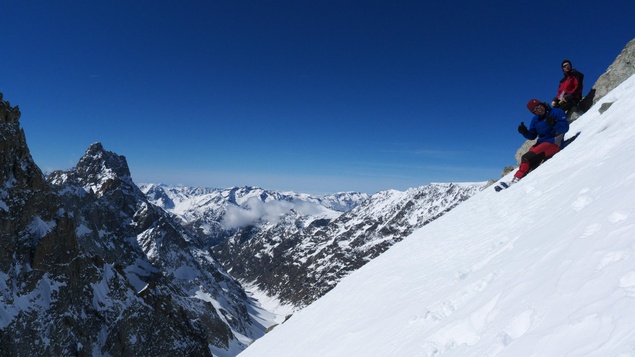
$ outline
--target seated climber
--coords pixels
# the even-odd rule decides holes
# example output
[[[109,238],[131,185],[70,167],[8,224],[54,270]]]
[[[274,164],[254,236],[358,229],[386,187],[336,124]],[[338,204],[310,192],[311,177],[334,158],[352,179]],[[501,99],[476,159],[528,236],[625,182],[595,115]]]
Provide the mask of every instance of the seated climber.
[[[571,61],[565,59],[562,63],[562,69],[564,76],[559,83],[558,92],[557,96],[553,99],[552,104],[553,107],[562,109],[563,111],[568,112],[578,104],[582,98],[583,84],[584,75],[572,67]]]
[[[557,108],[553,108],[547,104],[536,99],[533,99],[528,102],[527,107],[534,115],[528,129],[522,121],[518,128],[519,133],[529,140],[537,139],[536,144],[531,147],[529,151],[522,156],[520,166],[515,174],[511,183],[515,183],[522,178],[529,172],[537,167],[544,161],[559,152],[564,139],[564,135],[569,129],[569,125],[566,115],[563,110]]]

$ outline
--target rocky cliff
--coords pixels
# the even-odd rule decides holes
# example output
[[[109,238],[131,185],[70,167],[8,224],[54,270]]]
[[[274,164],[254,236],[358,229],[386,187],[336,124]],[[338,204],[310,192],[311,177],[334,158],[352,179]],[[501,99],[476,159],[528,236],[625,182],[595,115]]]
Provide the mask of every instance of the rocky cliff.
[[[104,355],[142,356],[175,355],[235,355],[254,339],[262,335],[265,327],[254,322],[249,314],[250,305],[242,287],[168,214],[150,203],[132,181],[125,158],[107,151],[98,143],[92,145],[73,170],[53,172],[47,180],[31,158],[24,134],[19,125],[19,110],[3,100],[0,115],[0,355],[20,356],[69,355],[95,356]]]

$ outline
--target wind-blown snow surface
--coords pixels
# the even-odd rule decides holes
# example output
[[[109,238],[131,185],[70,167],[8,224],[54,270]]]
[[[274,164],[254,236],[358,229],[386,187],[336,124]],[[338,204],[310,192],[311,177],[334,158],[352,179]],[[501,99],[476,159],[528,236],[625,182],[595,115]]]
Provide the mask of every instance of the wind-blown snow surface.
[[[444,216],[419,230],[340,282],[337,287],[245,350],[239,357],[271,356],[541,356],[635,356],[635,77],[631,77],[602,100],[571,126],[568,136],[581,135],[564,150],[510,189],[497,193],[491,187],[473,197]],[[615,101],[603,115],[598,112],[601,104]],[[510,135],[514,135],[514,123],[509,123]]]

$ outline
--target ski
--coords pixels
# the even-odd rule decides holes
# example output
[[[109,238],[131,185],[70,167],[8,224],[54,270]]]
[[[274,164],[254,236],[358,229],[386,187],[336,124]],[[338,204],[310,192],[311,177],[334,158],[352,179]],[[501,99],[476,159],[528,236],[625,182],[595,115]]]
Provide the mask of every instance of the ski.
[[[494,187],[495,191],[498,192],[503,191],[501,190],[506,189],[510,187],[510,183],[504,182],[500,182],[499,184]]]

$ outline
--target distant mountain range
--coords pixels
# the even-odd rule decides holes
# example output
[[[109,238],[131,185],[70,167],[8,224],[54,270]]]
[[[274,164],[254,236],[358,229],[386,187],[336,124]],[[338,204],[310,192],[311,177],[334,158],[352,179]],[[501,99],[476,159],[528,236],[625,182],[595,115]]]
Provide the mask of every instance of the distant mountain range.
[[[360,267],[418,228],[441,216],[485,187],[485,182],[465,184],[441,183],[427,185],[402,192],[393,190],[383,191],[369,197],[365,194],[350,192],[324,196],[277,192],[251,187],[213,189],[174,187],[152,184],[140,185],[141,189],[151,202],[178,216],[184,225],[210,246],[216,259],[236,278],[287,304],[300,308],[309,304],[333,288],[341,278]]]

